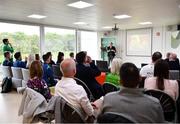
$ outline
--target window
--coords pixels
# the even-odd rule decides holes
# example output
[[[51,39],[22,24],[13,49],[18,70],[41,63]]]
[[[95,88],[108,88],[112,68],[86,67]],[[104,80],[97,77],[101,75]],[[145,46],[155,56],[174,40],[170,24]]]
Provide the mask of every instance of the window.
[[[87,53],[91,58],[96,60],[98,59],[98,55],[97,52],[98,54],[98,49],[97,36],[97,32],[82,31],[80,33],[81,38],[80,36],[81,42],[80,41],[81,46],[80,44],[81,51],[87,51]]]
[[[2,40],[5,38],[8,38],[14,49],[14,53],[20,51],[22,53],[22,57],[23,59],[29,55],[29,54],[33,54],[38,53],[40,52],[39,45],[40,38],[39,37],[39,26],[35,26],[23,25],[18,24],[2,23],[0,21],[0,46],[1,44],[0,51],[0,61],[1,63],[4,59],[3,52],[3,44]]]
[[[43,49],[43,53],[49,52],[51,51],[53,56],[53,60],[57,61],[58,52],[62,52],[64,53],[66,58],[69,57],[69,53],[72,52],[76,53],[76,34],[75,30],[66,29],[56,28],[45,27],[45,41]]]

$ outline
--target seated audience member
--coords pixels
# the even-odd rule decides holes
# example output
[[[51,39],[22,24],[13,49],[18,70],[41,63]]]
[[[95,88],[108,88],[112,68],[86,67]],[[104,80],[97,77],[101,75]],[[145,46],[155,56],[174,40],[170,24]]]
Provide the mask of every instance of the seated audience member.
[[[169,62],[169,57],[170,59],[171,52],[169,52],[166,54],[166,58],[165,61],[168,62]]]
[[[155,98],[144,94],[142,89],[137,88],[138,86],[140,77],[138,69],[134,64],[130,63],[125,63],[121,66],[120,71],[120,81],[123,87],[121,87],[120,91],[110,93],[105,96],[103,102],[101,110],[101,114],[103,114],[107,112],[112,112],[121,113],[133,120],[137,123],[160,123],[164,122],[164,118],[163,111],[160,104],[159,100]]]
[[[178,82],[175,80],[169,80],[169,70],[168,63],[164,60],[161,59],[157,61],[154,68],[154,77],[147,78],[145,81],[144,88],[147,89],[154,89],[161,90],[168,94],[175,100],[178,98],[179,94]]]
[[[113,84],[118,87],[119,87],[120,83],[119,80],[120,82],[119,75],[119,70],[122,64],[122,60],[119,58],[114,58],[112,61],[111,66],[111,70],[110,68],[111,72],[112,73],[107,74],[106,77],[106,81],[104,82],[108,82]]]
[[[55,65],[55,63],[52,59],[52,53],[50,52],[45,53],[50,57],[50,61],[49,65],[52,65],[50,66]]]
[[[76,75],[76,66],[75,62],[71,59],[66,59],[62,61],[60,65],[61,72],[63,73],[63,76],[61,80],[56,84],[55,89],[55,96],[60,96],[65,99],[65,100],[76,108],[80,110],[84,116],[93,117],[94,111],[92,106],[87,96],[86,92],[82,86],[78,85],[74,79],[73,80],[75,73]]]
[[[57,81],[55,80],[54,79],[52,67],[49,65],[50,61],[50,56],[46,54],[44,55],[43,56],[43,62],[44,60],[43,69],[43,78],[46,82],[49,87],[54,86],[55,86],[55,85]]]
[[[60,64],[64,59],[64,53],[63,52],[59,52],[58,55],[56,64],[59,65],[60,65]]]
[[[82,52],[84,51],[80,52],[76,55],[76,60],[77,64],[76,66],[77,72],[75,76],[86,83],[87,87],[89,88],[93,95],[95,99],[97,99],[104,95],[101,85],[96,81],[95,77],[100,75],[101,73],[97,67],[92,61],[91,59],[87,61],[89,61],[89,62],[88,64],[86,60],[87,58],[86,52]]]
[[[180,68],[179,59],[178,59],[176,54],[175,53],[171,53],[169,59],[168,63],[170,71],[171,70],[180,70]]]
[[[70,58],[74,60],[74,53],[72,52],[69,54]]]
[[[27,58],[25,58],[25,61],[22,61],[21,53],[20,52],[16,52],[14,55],[15,59],[16,59],[14,63],[13,62],[13,67],[15,67],[26,68],[27,60]]]
[[[142,77],[152,77],[154,73],[154,65],[156,61],[162,58],[162,54],[159,52],[155,52],[154,54],[153,52],[152,59],[152,63],[142,67],[140,71],[141,78]]]
[[[5,60],[3,62],[3,66],[13,66],[13,62],[9,59],[11,59],[11,55],[10,52],[5,52],[4,54]]]
[[[31,64],[29,69],[30,73],[30,79],[28,81],[27,86],[32,89],[33,89],[43,95],[46,99],[47,100],[49,100],[51,97],[50,91],[45,81],[42,79],[43,71],[41,64],[39,61],[33,61]]]
[[[40,58],[39,54],[35,54],[35,60],[38,61],[42,64],[43,63]]]
[[[35,58],[33,54],[30,54],[27,59],[27,63],[26,68],[30,68],[31,63],[35,60]]]

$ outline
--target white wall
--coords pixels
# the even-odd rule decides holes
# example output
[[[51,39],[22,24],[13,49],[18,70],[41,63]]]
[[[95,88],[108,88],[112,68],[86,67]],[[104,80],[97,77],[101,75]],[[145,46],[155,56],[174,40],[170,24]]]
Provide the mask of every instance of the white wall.
[[[152,53],[158,51],[162,53],[163,54],[163,58],[165,58],[166,53],[172,51],[172,52],[176,52],[178,55],[179,58],[180,56],[178,53],[178,50],[172,50],[169,45],[171,40],[171,33],[166,30],[166,27],[162,27],[164,26],[160,27],[153,27],[152,34]],[[123,61],[126,62],[133,62],[137,67],[141,67],[141,63],[150,63],[151,61],[151,57],[133,56],[127,56],[126,53],[126,30],[120,30],[116,33],[117,39],[117,45],[116,47],[118,51],[117,56],[118,57],[122,57]],[[103,37],[104,32],[98,32],[98,38],[99,44],[100,46],[100,41],[101,37]],[[110,35],[108,36],[114,36],[113,32],[112,32],[108,34]],[[157,32],[161,33],[159,34],[161,35],[157,36]],[[100,53],[100,50],[99,51]]]

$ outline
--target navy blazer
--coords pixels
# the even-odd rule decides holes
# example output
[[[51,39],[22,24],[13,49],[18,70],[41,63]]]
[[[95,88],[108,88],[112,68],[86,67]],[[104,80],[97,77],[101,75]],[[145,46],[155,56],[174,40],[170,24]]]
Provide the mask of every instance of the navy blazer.
[[[75,77],[79,78],[81,80],[86,83],[86,84],[92,93],[95,98],[96,99],[100,98],[103,94],[104,96],[101,85],[96,81],[95,77],[100,75],[101,73],[100,71],[95,64],[91,63],[90,62],[90,66],[87,66],[83,64],[77,64],[76,67],[76,72],[77,70]]]

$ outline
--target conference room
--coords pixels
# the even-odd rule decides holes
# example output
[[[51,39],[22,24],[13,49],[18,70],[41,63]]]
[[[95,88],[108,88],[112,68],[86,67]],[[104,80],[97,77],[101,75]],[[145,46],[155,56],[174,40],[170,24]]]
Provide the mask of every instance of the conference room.
[[[180,123],[180,99],[179,95],[180,87],[180,65],[179,61],[180,53],[180,0],[78,0],[0,0],[0,86],[0,123],[168,123]]]

